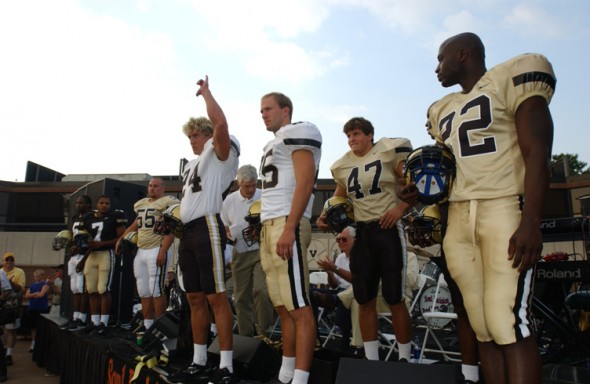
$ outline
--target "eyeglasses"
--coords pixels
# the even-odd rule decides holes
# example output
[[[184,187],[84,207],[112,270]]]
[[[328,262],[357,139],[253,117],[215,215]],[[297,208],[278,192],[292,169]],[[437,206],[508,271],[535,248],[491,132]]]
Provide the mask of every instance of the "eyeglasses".
[[[4,260],[6,261],[10,261],[14,262],[15,260],[15,259],[11,257],[8,257]]]
[[[337,237],[336,240],[337,243],[345,243],[347,242],[347,238],[343,237]]]

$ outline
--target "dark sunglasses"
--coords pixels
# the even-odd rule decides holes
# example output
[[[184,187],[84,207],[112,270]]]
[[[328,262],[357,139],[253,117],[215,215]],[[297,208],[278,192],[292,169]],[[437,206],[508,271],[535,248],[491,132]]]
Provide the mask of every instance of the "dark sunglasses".
[[[336,242],[339,243],[345,243],[347,242],[347,238],[342,237],[340,238],[336,238]]]
[[[8,257],[4,260],[7,261],[13,261],[14,263],[15,259],[11,257]]]

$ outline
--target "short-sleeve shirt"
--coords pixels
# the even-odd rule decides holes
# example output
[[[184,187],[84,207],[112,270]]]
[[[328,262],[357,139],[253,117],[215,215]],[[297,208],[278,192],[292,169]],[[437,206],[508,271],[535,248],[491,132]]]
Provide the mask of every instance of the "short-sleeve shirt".
[[[229,228],[231,236],[235,243],[236,252],[241,253],[254,250],[259,249],[259,244],[256,242],[250,246],[247,245],[242,234],[243,229],[247,228],[250,225],[245,221],[245,217],[248,215],[249,209],[253,202],[260,199],[261,190],[257,188],[254,194],[250,199],[245,198],[238,190],[232,193],[224,200],[221,213],[221,218],[225,226]]]
[[[551,64],[544,56],[537,54],[525,54],[498,65],[485,73],[468,94],[458,92],[449,94],[429,107],[429,132],[436,140],[445,144],[454,153],[457,167],[456,178],[451,190],[449,201],[463,201],[475,199],[488,199],[525,194],[524,181],[525,165],[519,146],[515,120],[516,111],[522,102],[529,98],[536,96],[542,97],[549,103],[554,93],[556,80]]]
[[[412,150],[411,142],[405,138],[382,138],[376,142],[368,153],[360,157],[349,151],[332,165],[331,170],[333,177],[337,184],[344,188],[353,205],[355,221],[360,222],[367,222],[379,220],[383,213],[392,208],[400,202],[396,192],[398,181],[396,170],[400,163],[404,161]]]
[[[264,146],[264,153],[261,163],[260,174],[262,181],[261,210],[261,221],[289,215],[296,184],[292,155],[294,151],[305,150],[312,152],[315,168],[315,175],[317,179],[321,154],[322,136],[317,126],[308,122],[297,122],[281,127],[275,134],[275,138]],[[314,196],[312,194],[302,217],[311,218],[311,214]]]

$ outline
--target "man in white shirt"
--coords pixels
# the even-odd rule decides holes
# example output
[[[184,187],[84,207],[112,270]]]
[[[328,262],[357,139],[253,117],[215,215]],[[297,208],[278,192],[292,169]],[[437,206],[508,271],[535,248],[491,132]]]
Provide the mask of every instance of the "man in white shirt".
[[[238,331],[240,335],[253,337],[257,334],[267,336],[267,331],[274,321],[274,310],[269,298],[266,283],[266,276],[260,265],[259,242],[247,243],[242,233],[249,225],[245,219],[253,202],[260,199],[261,190],[256,187],[257,179],[257,169],[251,165],[244,165],[238,169],[237,178],[238,190],[231,194],[224,200],[221,215],[229,239],[233,240],[234,244],[231,265],[233,282],[234,302],[234,307],[237,317]]]

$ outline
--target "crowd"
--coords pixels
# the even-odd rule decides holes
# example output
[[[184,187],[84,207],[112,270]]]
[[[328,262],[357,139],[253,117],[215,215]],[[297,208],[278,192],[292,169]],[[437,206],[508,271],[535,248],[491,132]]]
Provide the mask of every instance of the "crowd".
[[[427,131],[441,151],[414,149],[408,138],[376,138],[375,127],[366,117],[353,117],[342,126],[350,148],[329,168],[337,185],[333,196],[349,203],[355,221],[335,233],[342,253],[336,260],[322,260],[317,264],[327,272],[334,291],[310,293],[308,257],[314,189],[322,152],[322,131],[311,122],[293,120],[293,101],[283,93],[273,92],[261,96],[260,113],[267,130],[275,137],[263,147],[259,172],[251,164],[239,167],[240,143],[232,134],[224,113],[210,90],[208,77],[198,81],[196,95],[204,100],[208,117],[192,118],[182,127],[196,157],[184,166],[181,200],[165,195],[165,182],[155,176],[148,184],[148,196],[135,204],[136,219],[129,224],[122,212],[110,209],[110,197],[99,196],[95,210],[90,210],[90,197],[82,196],[76,202],[77,213],[70,223],[72,238],[69,269],[75,312],[66,327],[73,330],[83,327],[98,336],[108,333],[113,259],[127,238],[136,232],[137,253],[133,267],[142,308],[142,331],[147,331],[166,310],[165,286],[171,260],[170,249],[178,229],[162,223],[166,212],[175,212],[183,227],[178,249],[179,278],[189,305],[194,350],[190,364],[167,378],[172,382],[238,383],[233,364],[233,310],[237,316],[237,333],[248,336],[264,336],[278,315],[281,323],[282,358],[279,372],[269,383],[308,383],[317,335],[314,305],[342,308],[339,317],[347,341],[350,332],[369,360],[379,360],[377,301],[390,310],[400,363],[411,361],[412,326],[406,302],[408,270],[406,238],[402,219],[415,204],[440,204],[445,212],[442,219],[442,242],[445,277],[453,284],[452,297],[459,316],[459,333],[465,383],[478,382],[480,370],[487,383],[541,383],[541,366],[538,351],[527,320],[532,284],[532,267],[541,255],[542,239],[540,231],[541,207],[547,189],[553,127],[548,107],[556,81],[550,63],[541,55],[525,54],[487,70],[483,42],[471,32],[449,37],[439,48],[436,74],[443,87],[458,85],[462,88],[429,105]],[[43,271],[36,271],[35,282],[26,289],[31,319],[48,310],[48,292],[58,284],[44,281]],[[409,160],[442,153],[453,161],[453,173],[432,174],[432,169],[407,172]],[[26,290],[23,274],[14,267],[14,255],[6,254],[4,270],[15,290]],[[215,323],[221,358],[217,366],[208,361],[207,351],[211,322]],[[232,296],[227,294],[226,247],[231,244]],[[7,363],[11,356],[16,324],[6,324]],[[320,230],[333,230],[333,222],[324,212],[315,223]],[[248,218],[256,201],[260,204],[257,225]],[[238,189],[228,195],[236,178]]]

